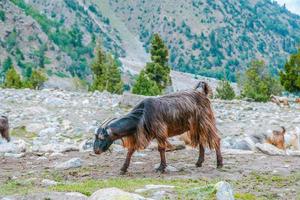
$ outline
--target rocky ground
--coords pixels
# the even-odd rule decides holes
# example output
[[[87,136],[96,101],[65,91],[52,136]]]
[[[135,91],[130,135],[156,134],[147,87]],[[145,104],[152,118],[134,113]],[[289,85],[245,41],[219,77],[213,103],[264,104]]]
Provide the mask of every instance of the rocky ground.
[[[121,96],[104,93],[80,93],[52,90],[33,91],[29,90],[0,90],[0,115],[8,115],[11,127],[12,143],[0,139],[0,198],[13,199],[87,199],[92,193],[101,188],[116,187],[129,192],[134,192],[148,198],[157,199],[209,199],[216,192],[214,184],[220,181],[226,181],[230,183],[237,199],[300,199],[300,155],[298,151],[281,151],[275,148],[267,146],[258,146],[249,139],[252,134],[261,135],[285,125],[288,133],[295,131],[296,127],[300,127],[300,105],[293,104],[288,108],[279,107],[271,103],[256,103],[237,100],[233,101],[212,100],[222,141],[222,150],[224,157],[224,168],[217,171],[214,153],[207,151],[206,160],[201,169],[194,166],[198,154],[197,150],[187,147],[183,149],[166,153],[169,166],[167,174],[157,174],[154,169],[159,160],[159,156],[153,144],[147,149],[134,155],[128,174],[123,176],[119,175],[119,170],[124,160],[126,152],[119,143],[113,144],[112,151],[96,157],[91,151],[94,130],[100,122],[109,117],[118,117],[129,111],[131,106],[142,98],[128,94]],[[176,145],[182,146],[182,142],[174,138],[170,141]],[[263,152],[258,150],[265,147]]]

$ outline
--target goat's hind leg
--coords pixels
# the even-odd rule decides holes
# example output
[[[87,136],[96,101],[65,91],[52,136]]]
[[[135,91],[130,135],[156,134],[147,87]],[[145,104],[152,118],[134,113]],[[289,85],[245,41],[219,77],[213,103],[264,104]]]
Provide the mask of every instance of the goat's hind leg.
[[[218,144],[216,148],[215,147],[217,162],[217,168],[222,168],[223,166],[223,159],[221,154],[220,145],[220,138],[218,141]]]
[[[166,166],[167,168],[166,159],[165,152],[166,148],[164,147],[162,147],[158,146],[158,150],[160,154],[161,162],[159,166],[156,170],[156,172],[159,172],[164,173],[165,171]]]
[[[196,163],[196,167],[202,167],[202,163],[204,162],[205,152],[205,150],[202,144],[199,144],[199,154],[198,161]]]
[[[130,162],[132,156],[135,151],[134,149],[129,149],[127,153],[127,155],[124,163],[121,169],[121,170],[120,174],[123,175],[126,173],[129,166]]]

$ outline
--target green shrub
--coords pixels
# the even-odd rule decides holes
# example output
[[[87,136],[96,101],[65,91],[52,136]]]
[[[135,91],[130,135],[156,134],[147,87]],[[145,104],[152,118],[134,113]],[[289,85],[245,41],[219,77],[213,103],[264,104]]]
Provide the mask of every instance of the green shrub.
[[[231,100],[235,98],[235,94],[234,90],[228,81],[220,81],[218,84],[217,88],[216,89],[216,97],[222,99],[227,100]]]
[[[300,92],[300,48],[297,53],[290,56],[290,58],[286,63],[284,67],[284,70],[280,72],[280,81],[281,83],[287,91],[292,92]]]
[[[151,80],[145,72],[146,71],[142,70],[136,81],[136,82],[133,87],[132,92],[132,93],[141,95],[150,96],[155,96],[161,94],[161,92],[155,81]]]
[[[12,65],[11,69],[8,70],[5,76],[5,80],[4,85],[5,88],[13,88],[17,89],[22,88],[22,83],[20,75],[19,75],[13,66]]]
[[[24,83],[24,87],[27,87],[32,89],[36,89],[36,90],[40,89],[42,85],[43,85],[46,80],[47,82],[47,77],[41,72],[42,71],[34,70],[28,80]]]
[[[270,95],[277,95],[281,93],[282,89],[280,84],[278,80],[272,77],[268,69],[265,65],[263,61],[253,61],[242,77],[240,77],[240,83],[242,86],[242,95],[243,97],[247,97],[255,100],[256,101],[262,101],[264,102],[270,99]]]

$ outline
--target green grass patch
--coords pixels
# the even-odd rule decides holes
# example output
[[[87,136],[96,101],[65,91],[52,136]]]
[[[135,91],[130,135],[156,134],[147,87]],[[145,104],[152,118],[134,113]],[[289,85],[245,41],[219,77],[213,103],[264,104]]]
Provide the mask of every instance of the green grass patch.
[[[213,186],[202,180],[178,179],[173,180],[153,179],[144,178],[140,179],[120,178],[113,178],[115,179],[99,180],[86,180],[82,182],[73,184],[61,184],[50,188],[55,191],[59,191],[78,192],[89,196],[98,189],[112,187],[116,187],[132,193],[135,189],[142,188],[146,185],[151,184],[157,184],[170,185],[175,186],[174,191],[179,197],[183,197],[187,195],[190,197],[199,197],[200,195],[205,199],[211,199],[215,192]]]
[[[11,136],[15,137],[28,139],[32,139],[38,136],[37,135],[36,133],[28,132],[26,130],[25,126],[21,126],[11,130],[10,133]]]
[[[249,193],[236,193],[234,196],[236,200],[255,200],[258,198],[254,195]]]
[[[0,195],[6,195],[19,194],[23,195],[24,194],[28,194],[34,191],[35,187],[32,181],[28,181],[12,180],[8,180],[3,184],[1,185],[0,190]]]

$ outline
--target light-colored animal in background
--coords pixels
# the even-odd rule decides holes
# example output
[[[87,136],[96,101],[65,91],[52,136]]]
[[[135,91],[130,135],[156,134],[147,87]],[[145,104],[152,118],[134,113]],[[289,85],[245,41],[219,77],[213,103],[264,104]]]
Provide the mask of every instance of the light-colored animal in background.
[[[281,106],[281,104],[284,106],[290,107],[287,97],[281,97],[273,95],[271,95],[270,98],[271,102],[275,103],[279,106]]]
[[[296,127],[293,131],[290,132],[285,135],[285,148],[291,148],[293,150],[300,150],[300,128]]]
[[[300,103],[300,98],[296,98],[295,101],[296,103]]]

